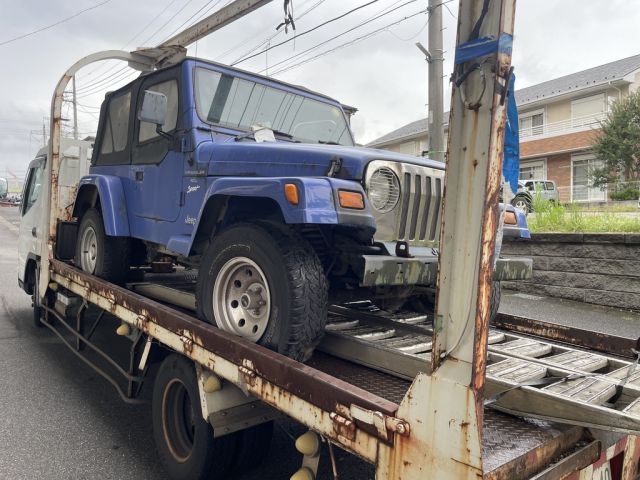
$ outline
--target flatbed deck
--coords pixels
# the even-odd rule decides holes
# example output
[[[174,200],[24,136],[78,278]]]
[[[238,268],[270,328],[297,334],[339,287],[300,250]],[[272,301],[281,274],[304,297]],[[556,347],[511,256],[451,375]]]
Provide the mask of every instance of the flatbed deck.
[[[396,433],[387,428],[385,432],[359,419],[346,419],[347,428],[341,428],[336,418],[349,406],[380,414],[386,419],[393,420],[411,384],[408,380],[319,351],[305,365],[222,331],[182,311],[88,275],[65,263],[53,260],[52,279],[65,288],[82,296],[105,310],[175,349],[279,410],[316,429],[319,423],[326,427],[321,432],[341,447],[370,461],[375,461],[375,449],[371,447],[371,440],[393,444]],[[587,438],[585,428],[516,417],[486,407],[484,415],[482,456],[486,478],[525,478],[559,456],[581,445]],[[322,417],[322,421],[309,422],[309,410]]]

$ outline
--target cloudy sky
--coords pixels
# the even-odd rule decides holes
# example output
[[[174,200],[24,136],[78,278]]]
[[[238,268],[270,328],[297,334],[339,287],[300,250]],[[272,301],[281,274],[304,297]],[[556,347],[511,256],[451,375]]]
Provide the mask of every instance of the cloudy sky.
[[[24,0],[18,1],[0,0],[0,57],[3,63],[0,87],[0,176],[24,175],[28,163],[42,143],[43,118],[48,117],[52,92],[61,74],[80,57],[100,50],[154,46],[178,31],[223,6],[229,0]],[[414,45],[417,40],[427,45],[427,0],[375,0],[369,5],[309,34],[238,64],[242,68],[263,73],[325,93],[360,109],[352,121],[357,142],[365,143],[409,122],[426,116],[427,88],[426,61]],[[513,61],[518,77],[517,87],[523,87],[604,63],[640,53],[640,3],[617,0],[518,0]],[[277,0],[189,47],[189,54],[230,64],[291,37],[293,32],[276,31],[275,27],[283,20],[282,1]],[[80,134],[89,134],[95,131],[98,109],[105,92],[135,78],[135,73],[118,63],[105,63],[85,68],[77,77]],[[294,15],[298,34],[367,2],[362,0],[294,0]],[[458,0],[450,0],[443,13],[446,75],[451,72]],[[77,14],[73,19],[37,33],[13,40]],[[63,112],[65,118],[72,119],[70,103],[66,103]],[[450,101],[448,87],[445,93],[445,105]]]

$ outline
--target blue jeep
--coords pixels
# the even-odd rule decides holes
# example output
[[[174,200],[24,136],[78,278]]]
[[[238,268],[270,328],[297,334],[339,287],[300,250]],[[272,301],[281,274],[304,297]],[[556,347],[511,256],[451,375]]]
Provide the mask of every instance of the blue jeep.
[[[427,308],[435,288],[444,164],[432,160],[354,146],[349,120],[339,102],[318,93],[208,61],[188,58],[175,65],[143,75],[126,86],[105,96],[89,174],[81,179],[73,212],[78,221],[75,261],[83,270],[117,283],[123,283],[131,267],[169,256],[177,263],[198,269],[196,300],[199,318],[297,359],[307,359],[323,333],[328,303],[372,299],[384,308],[395,309],[410,300],[415,308]],[[528,235],[524,217],[509,206],[512,235]]]

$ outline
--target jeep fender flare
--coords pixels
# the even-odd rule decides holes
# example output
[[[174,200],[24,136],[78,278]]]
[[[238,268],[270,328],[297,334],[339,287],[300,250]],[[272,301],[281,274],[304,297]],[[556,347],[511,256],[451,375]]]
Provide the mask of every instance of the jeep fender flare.
[[[209,186],[197,218],[196,224],[188,246],[184,245],[181,250],[190,251],[196,235],[200,233],[200,225],[207,207],[211,203],[222,197],[231,198],[236,197],[255,198],[257,202],[261,199],[269,199],[277,204],[285,224],[341,225],[345,224],[375,229],[375,221],[362,188],[358,182],[325,177],[261,177],[257,178],[245,177],[222,177],[214,180]],[[362,192],[365,199],[365,208],[361,210],[347,210],[340,207],[337,198],[338,188]],[[287,200],[285,193],[285,184],[295,184],[298,191],[298,204],[294,205]]]
[[[94,207],[99,204],[104,224],[105,233],[110,236],[130,236],[130,233],[127,210],[126,201],[121,179],[117,176],[105,175],[90,175],[83,177],[80,181],[72,216],[79,218],[90,208]]]

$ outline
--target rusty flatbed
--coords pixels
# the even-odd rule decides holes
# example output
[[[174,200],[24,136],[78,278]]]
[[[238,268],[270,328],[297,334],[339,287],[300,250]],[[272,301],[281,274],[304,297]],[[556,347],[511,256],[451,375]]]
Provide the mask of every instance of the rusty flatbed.
[[[225,332],[176,309],[96,278],[60,261],[52,260],[52,278],[58,285],[78,294],[165,344],[177,345],[180,352],[246,390],[276,408],[313,428],[318,428],[316,415],[311,423],[303,412],[310,410],[330,421],[324,434],[341,447],[370,461],[375,461],[375,450],[369,447],[371,442],[381,442],[393,446],[397,432],[392,429],[400,406],[412,382],[319,351],[305,365]],[[527,478],[560,455],[573,449],[588,438],[585,428],[518,418],[486,407],[484,416],[482,456],[486,478]],[[385,431],[361,418],[346,418],[354,406],[360,411],[374,412],[385,419]],[[293,398],[300,404],[299,415],[290,407]],[[239,367],[233,375],[225,362]]]

